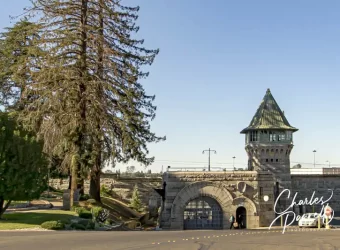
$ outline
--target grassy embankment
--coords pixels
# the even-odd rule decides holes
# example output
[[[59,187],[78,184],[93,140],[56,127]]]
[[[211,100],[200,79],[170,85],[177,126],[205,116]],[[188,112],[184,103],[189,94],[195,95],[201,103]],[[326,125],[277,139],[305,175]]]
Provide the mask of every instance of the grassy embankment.
[[[62,221],[67,220],[74,219],[78,217],[75,212],[71,211],[55,210],[34,210],[36,211],[18,212],[3,215],[3,220],[0,220],[0,230],[11,230],[20,229],[39,228],[42,223],[46,221],[56,221],[60,220]]]

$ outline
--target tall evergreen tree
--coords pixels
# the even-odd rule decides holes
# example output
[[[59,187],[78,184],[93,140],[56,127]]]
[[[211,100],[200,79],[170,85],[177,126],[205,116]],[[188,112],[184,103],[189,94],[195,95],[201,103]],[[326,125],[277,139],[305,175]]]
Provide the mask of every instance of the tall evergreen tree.
[[[148,158],[147,142],[157,142],[166,138],[157,137],[150,131],[149,120],[154,118],[156,107],[151,104],[155,97],[146,95],[143,86],[138,82],[142,78],[146,78],[149,73],[141,71],[144,65],[151,65],[159,50],[149,50],[142,47],[143,40],[133,39],[133,34],[139,30],[135,23],[138,17],[139,7],[127,7],[120,4],[121,1],[107,0],[92,1],[95,7],[92,12],[94,21],[91,25],[97,30],[93,37],[98,49],[94,54],[96,58],[94,61],[97,66],[97,70],[93,75],[93,84],[97,87],[89,89],[101,105],[93,107],[94,113],[87,118],[97,121],[97,128],[91,130],[94,136],[96,142],[100,144],[101,138],[104,147],[109,153],[114,155],[117,162],[121,161],[126,162],[132,158],[148,166],[153,160],[153,158]],[[95,150],[91,152],[99,159],[92,170],[92,175],[97,176],[97,188],[94,190],[99,190],[98,177],[101,155],[99,146],[95,146]]]
[[[137,32],[138,28],[135,24],[139,8],[122,6],[118,0],[66,0],[62,1],[48,0],[35,0],[30,13],[37,13],[42,15],[38,22],[40,38],[36,42],[35,46],[44,50],[44,56],[39,59],[36,66],[39,70],[35,71],[28,85],[23,91],[22,97],[32,96],[36,97],[18,114],[20,119],[27,127],[36,129],[38,135],[45,139],[45,148],[52,152],[59,151],[65,152],[64,162],[70,163],[72,177],[72,190],[76,189],[78,172],[83,168],[91,170],[91,178],[92,194],[98,201],[100,173],[102,162],[110,156],[114,158],[115,162],[126,162],[132,158],[146,165],[152,164],[153,157],[148,157],[147,143],[160,141],[166,138],[156,136],[151,130],[149,122],[155,117],[156,108],[152,103],[155,97],[147,95],[139,80],[148,76],[147,72],[142,71],[145,65],[151,65],[159,50],[149,50],[142,47],[143,41],[131,38],[133,34]],[[58,139],[50,140],[50,133],[58,134]],[[71,190],[71,205],[73,200]]]
[[[35,47],[36,42],[39,38],[39,25],[28,21],[25,19],[16,23],[13,27],[7,28],[5,32],[1,33],[0,40],[0,104],[8,109],[15,110],[22,109],[24,105],[28,105],[29,101],[34,98],[34,95],[24,98],[22,95],[23,91],[32,83],[32,73],[38,70],[37,61],[43,54],[43,50],[36,46]]]

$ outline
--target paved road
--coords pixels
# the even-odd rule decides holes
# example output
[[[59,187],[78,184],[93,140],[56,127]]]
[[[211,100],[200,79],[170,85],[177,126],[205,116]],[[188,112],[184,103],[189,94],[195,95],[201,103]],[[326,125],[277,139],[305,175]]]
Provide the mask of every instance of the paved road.
[[[252,250],[257,249],[261,250],[314,249],[333,250],[340,249],[340,230],[307,230],[289,231],[282,235],[282,230],[248,230],[242,231],[238,230],[228,231],[180,231],[136,232],[33,232],[0,232],[0,250],[8,249],[43,250],[64,250],[68,249],[75,250],[103,249],[118,250],[135,250],[139,249],[148,250],[172,250],[176,249],[193,250],[218,250],[222,249],[245,250]]]

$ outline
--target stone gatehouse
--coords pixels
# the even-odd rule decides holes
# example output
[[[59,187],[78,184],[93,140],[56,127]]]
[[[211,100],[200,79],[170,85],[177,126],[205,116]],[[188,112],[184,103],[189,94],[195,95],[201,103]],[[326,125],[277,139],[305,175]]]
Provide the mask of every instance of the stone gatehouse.
[[[248,164],[247,171],[201,172],[168,172],[164,174],[163,181],[163,191],[159,192],[163,197],[160,226],[165,229],[225,229],[230,227],[229,219],[230,215],[238,216],[242,215],[244,224],[248,228],[253,228],[270,225],[280,212],[285,211],[292,203],[292,198],[297,191],[297,200],[310,199],[315,191],[317,197],[330,197],[329,189],[333,190],[335,196],[328,202],[335,210],[340,211],[340,170],[333,171],[322,169],[312,171],[291,169],[290,162],[290,157],[293,147],[293,135],[298,129],[290,125],[283,112],[268,89],[249,126],[240,132],[245,135],[245,149],[248,156]],[[320,212],[321,206],[302,205],[304,206],[293,206],[289,210],[301,215],[307,212]],[[284,189],[289,189],[292,195],[288,197],[279,196]],[[277,200],[277,204],[274,210],[274,204]]]
[[[162,210],[160,226],[165,229],[225,229],[230,227],[229,219],[230,215],[238,216],[242,215],[244,219],[244,223],[247,228],[253,228],[269,224],[274,220],[273,205],[273,175],[267,171],[226,171],[224,172],[168,172],[164,174],[164,180],[166,184],[164,206]],[[264,201],[263,196],[267,195],[271,198],[267,201]]]

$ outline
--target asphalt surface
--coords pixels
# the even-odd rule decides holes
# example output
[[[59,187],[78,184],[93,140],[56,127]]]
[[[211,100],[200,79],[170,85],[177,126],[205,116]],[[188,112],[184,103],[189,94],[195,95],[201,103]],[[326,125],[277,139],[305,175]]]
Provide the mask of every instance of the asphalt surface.
[[[8,232],[0,232],[0,250],[8,249],[43,250],[47,249],[52,250],[60,249],[85,250],[93,249],[128,250],[142,249],[149,250],[170,250],[174,249],[195,250],[203,250],[236,249],[243,250],[247,249],[251,250],[258,249],[264,250],[311,249],[335,250],[340,248],[340,230],[336,230],[298,229],[293,229],[297,231],[289,231],[282,234],[282,230],[264,230],[234,230],[212,231],[176,231],[110,232],[85,232],[67,231],[59,232],[51,231],[39,232],[35,231],[29,232],[22,232],[18,231]]]

